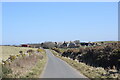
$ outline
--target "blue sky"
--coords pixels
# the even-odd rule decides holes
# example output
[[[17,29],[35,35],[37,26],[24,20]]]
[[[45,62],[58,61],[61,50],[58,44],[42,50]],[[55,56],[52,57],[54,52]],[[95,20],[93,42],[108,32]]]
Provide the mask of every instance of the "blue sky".
[[[71,41],[75,40],[86,41],[105,41],[118,40],[118,3],[116,2],[69,2],[22,2],[9,2],[7,3],[2,3],[2,19],[3,23],[2,32],[3,33],[2,36],[3,44],[12,44],[31,43],[37,43],[47,41]]]

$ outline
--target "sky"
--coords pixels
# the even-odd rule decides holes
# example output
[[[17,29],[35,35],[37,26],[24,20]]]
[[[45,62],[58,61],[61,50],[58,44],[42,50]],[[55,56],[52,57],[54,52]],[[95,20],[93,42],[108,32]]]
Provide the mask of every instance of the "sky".
[[[6,2],[2,3],[2,44],[4,45],[11,44],[9,45],[28,43],[38,43],[46,41],[72,41],[76,40],[85,41],[117,41],[118,39],[118,3],[116,2]]]

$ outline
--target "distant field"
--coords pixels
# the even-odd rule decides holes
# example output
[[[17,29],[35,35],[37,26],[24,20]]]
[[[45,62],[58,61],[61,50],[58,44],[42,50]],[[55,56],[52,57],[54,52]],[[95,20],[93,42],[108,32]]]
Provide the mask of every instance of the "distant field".
[[[2,60],[6,60],[9,56],[10,55],[15,55],[19,54],[19,51],[21,51],[25,52],[30,49],[35,50],[37,50],[37,48],[30,48],[24,47],[20,47],[6,46],[0,46],[0,62]]]

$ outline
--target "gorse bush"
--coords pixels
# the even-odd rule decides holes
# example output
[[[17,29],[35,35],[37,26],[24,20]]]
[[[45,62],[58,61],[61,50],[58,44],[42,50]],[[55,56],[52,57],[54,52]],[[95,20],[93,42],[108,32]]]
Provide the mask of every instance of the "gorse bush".
[[[42,49],[37,49],[37,52],[46,52]]]
[[[52,50],[54,50],[59,53],[61,53],[61,51],[57,48],[52,48]]]
[[[9,55],[11,56],[7,59],[11,59],[9,60],[14,61],[17,57],[14,55]]]
[[[119,70],[120,68],[120,47],[118,43],[110,43],[112,44],[108,44],[100,46],[84,47],[85,48],[80,47],[82,48],[73,49],[69,49],[63,52],[62,55],[62,56],[67,57],[68,57],[74,60],[76,59],[80,62],[83,62],[87,64],[88,65],[96,67],[110,68],[114,68],[112,67],[115,66],[115,68]],[[54,50],[58,52],[59,52],[59,49],[52,49]]]
[[[15,56],[19,57],[22,55],[19,54]]]
[[[24,51],[19,51],[20,54],[24,53],[22,52]]]
[[[27,53],[34,53],[35,51],[31,49],[27,50]]]
[[[2,60],[2,63],[5,65],[10,63],[7,61]]]
[[[22,52],[21,56],[24,57],[27,55],[23,53]]]

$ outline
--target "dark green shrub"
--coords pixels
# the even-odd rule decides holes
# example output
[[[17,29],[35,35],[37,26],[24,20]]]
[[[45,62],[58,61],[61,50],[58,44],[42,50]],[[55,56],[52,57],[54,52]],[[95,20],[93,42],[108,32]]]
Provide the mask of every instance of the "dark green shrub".
[[[34,50],[30,49],[26,51],[28,52],[26,53],[34,53]]]
[[[20,54],[24,53],[22,52],[24,51],[19,51]]]

